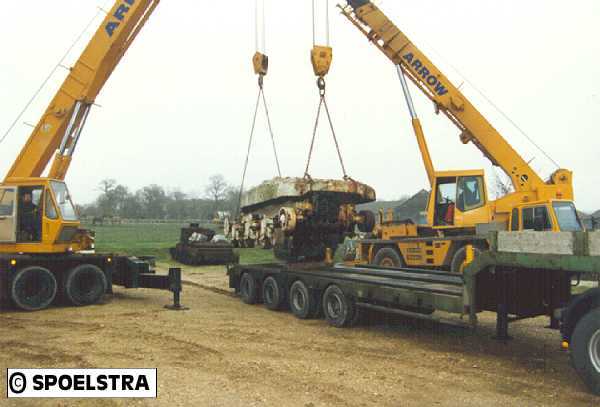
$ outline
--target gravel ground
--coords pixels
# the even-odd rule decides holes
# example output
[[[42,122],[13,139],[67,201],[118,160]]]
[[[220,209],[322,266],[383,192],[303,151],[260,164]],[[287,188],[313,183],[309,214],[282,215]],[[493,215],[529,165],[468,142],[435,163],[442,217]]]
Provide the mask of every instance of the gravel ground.
[[[54,400],[6,400],[6,367],[98,367],[158,367],[159,400],[82,400],[79,404],[93,406],[126,405],[265,406],[431,406],[598,405],[600,399],[589,394],[570,366],[568,355],[560,350],[558,333],[544,328],[545,319],[522,321],[511,325],[512,342],[504,344],[492,340],[494,321],[492,315],[483,314],[481,327],[475,333],[447,325],[373,315],[361,326],[350,329],[334,329],[321,320],[299,321],[287,312],[271,312],[260,306],[247,306],[230,293],[222,267],[186,268],[183,301],[190,311],[175,312],[164,309],[170,298],[168,293],[149,290],[118,290],[102,304],[83,308],[55,308],[35,313],[5,311],[0,314],[0,405],[65,406],[74,403]]]

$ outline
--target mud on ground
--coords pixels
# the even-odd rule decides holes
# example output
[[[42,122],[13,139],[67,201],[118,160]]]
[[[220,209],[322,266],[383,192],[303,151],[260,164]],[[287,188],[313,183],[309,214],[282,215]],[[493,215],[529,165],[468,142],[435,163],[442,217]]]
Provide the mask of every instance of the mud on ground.
[[[55,406],[72,405],[74,401],[46,400],[6,400],[6,367],[88,368],[125,367],[158,368],[158,400],[83,400],[80,404],[92,406],[132,405],[259,406],[426,406],[598,405],[600,399],[589,394],[570,365],[568,355],[559,349],[559,334],[544,328],[545,319],[522,321],[511,325],[512,342],[504,344],[492,340],[494,321],[492,315],[483,315],[481,328],[475,333],[456,327],[406,319],[372,315],[363,325],[350,329],[335,329],[320,320],[299,321],[287,312],[271,312],[260,306],[246,306],[228,290],[223,267],[186,269],[183,303],[192,309],[184,312],[172,312],[162,307],[170,301],[169,293],[150,290],[118,290],[101,305],[82,308],[54,308],[38,313],[0,312],[0,405],[42,405]]]

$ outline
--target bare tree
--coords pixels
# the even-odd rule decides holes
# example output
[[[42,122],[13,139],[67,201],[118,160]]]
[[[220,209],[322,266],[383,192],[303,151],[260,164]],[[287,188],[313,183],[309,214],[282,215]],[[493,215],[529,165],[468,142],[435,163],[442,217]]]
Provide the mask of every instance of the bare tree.
[[[105,179],[99,182],[98,188],[103,194],[107,194],[114,189],[117,185],[117,181],[114,179]]]
[[[498,199],[507,195],[513,191],[512,183],[508,177],[504,176],[496,171],[494,169],[494,185],[493,192],[495,193],[496,199]]]
[[[209,178],[209,184],[205,188],[205,193],[208,199],[211,199],[214,203],[214,209],[216,212],[219,208],[219,204],[225,199],[226,192],[229,187],[223,175],[219,174],[215,174]]]

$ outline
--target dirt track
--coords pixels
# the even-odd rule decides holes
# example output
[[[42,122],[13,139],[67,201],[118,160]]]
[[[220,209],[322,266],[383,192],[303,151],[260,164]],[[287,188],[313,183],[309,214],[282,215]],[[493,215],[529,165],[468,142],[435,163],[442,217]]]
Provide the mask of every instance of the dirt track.
[[[481,328],[474,334],[460,328],[400,319],[373,318],[361,326],[351,329],[334,329],[321,320],[301,321],[286,312],[276,313],[259,306],[247,306],[227,292],[223,268],[187,270],[183,302],[192,309],[184,312],[171,312],[161,307],[170,301],[168,293],[148,290],[118,290],[101,305],[83,308],[56,308],[36,313],[4,312],[0,314],[0,389],[0,405],[40,405],[34,401],[9,402],[5,397],[6,367],[158,367],[159,400],[140,400],[132,404],[235,406],[240,405],[340,406],[495,405],[598,405],[600,399],[589,395],[570,366],[568,355],[558,350],[559,338],[556,332],[544,329],[544,319],[519,322],[510,327],[515,340],[507,346],[492,340],[494,320],[484,315]],[[90,400],[83,405],[132,405],[131,400],[104,401]],[[47,400],[44,405],[68,405]]]

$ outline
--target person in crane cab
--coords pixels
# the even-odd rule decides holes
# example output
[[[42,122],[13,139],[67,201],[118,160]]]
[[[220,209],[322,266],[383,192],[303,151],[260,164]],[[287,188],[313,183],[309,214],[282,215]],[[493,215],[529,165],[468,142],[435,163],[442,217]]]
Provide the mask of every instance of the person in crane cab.
[[[41,220],[39,216],[39,207],[34,202],[32,190],[26,190],[21,196],[21,200],[19,204],[19,241],[32,242],[40,240],[41,230]]]

